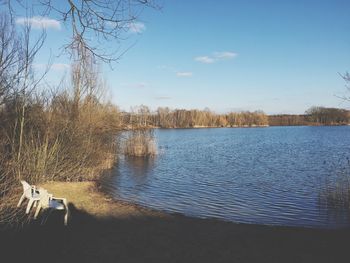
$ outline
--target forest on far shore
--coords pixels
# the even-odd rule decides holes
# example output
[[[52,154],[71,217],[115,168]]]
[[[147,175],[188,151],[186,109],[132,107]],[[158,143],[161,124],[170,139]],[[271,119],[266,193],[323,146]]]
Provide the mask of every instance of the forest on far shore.
[[[122,123],[130,128],[137,127],[177,128],[189,128],[212,127],[253,127],[276,126],[297,126],[308,125],[312,126],[331,125],[348,125],[350,120],[350,111],[344,109],[336,108],[318,107],[314,106],[307,110],[305,114],[295,115],[288,114],[274,115],[268,115],[261,111],[249,112],[251,111],[233,112],[222,114],[218,114],[208,109],[200,110],[192,110],[178,109],[172,110],[167,107],[159,107],[154,113],[146,106],[142,105],[133,109],[129,112],[121,112]]]

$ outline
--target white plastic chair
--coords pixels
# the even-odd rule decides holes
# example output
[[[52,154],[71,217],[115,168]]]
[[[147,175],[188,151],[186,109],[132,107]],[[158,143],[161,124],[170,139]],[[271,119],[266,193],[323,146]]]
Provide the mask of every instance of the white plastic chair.
[[[29,213],[32,206],[34,204],[35,207],[36,205],[36,203],[40,200],[40,196],[38,191],[34,185],[31,185],[26,182],[27,181],[22,180],[21,181],[23,188],[23,193],[18,203],[17,207],[21,207],[20,206],[24,199],[29,199],[28,204],[26,210],[26,214],[28,214]]]
[[[39,190],[40,200],[34,216],[34,219],[36,219],[41,209],[42,209],[65,210],[64,223],[66,226],[68,222],[68,207],[67,202],[65,198],[61,198],[53,197],[53,195],[48,193],[46,189],[40,188],[39,187],[38,192]]]

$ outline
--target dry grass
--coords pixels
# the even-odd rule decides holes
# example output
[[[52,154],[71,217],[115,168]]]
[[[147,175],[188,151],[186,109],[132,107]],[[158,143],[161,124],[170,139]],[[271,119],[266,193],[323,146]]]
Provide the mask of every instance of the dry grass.
[[[100,192],[95,182],[50,182],[40,185],[40,186],[46,189],[55,196],[66,198],[68,202],[73,204],[78,210],[82,210],[93,216],[102,218],[105,217],[126,218],[130,217],[153,216],[165,216],[165,214],[138,207],[138,206],[115,201],[106,195]]]

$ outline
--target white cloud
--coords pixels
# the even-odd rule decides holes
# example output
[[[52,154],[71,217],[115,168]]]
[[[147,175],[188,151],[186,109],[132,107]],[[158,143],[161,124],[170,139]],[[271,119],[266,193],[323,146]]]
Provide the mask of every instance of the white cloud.
[[[195,60],[196,61],[207,64],[210,64],[215,62],[215,59],[208,56],[198,56],[200,57],[196,57]]]
[[[236,57],[237,55],[237,53],[226,51],[222,52],[215,52],[210,56],[203,56],[195,57],[194,60],[201,63],[207,64],[211,64],[219,61],[232,59]]]
[[[61,29],[61,25],[59,21],[57,20],[46,17],[38,16],[33,16],[35,17],[28,18],[24,17],[20,17],[16,19],[16,24],[23,25],[29,24],[30,25],[35,29],[46,29],[50,28],[52,29],[59,30]]]
[[[133,22],[129,24],[128,27],[130,31],[130,32],[135,33],[141,33],[146,30],[146,27],[144,23],[138,22]]]
[[[175,74],[179,77],[190,77],[194,74],[191,72],[178,72]]]
[[[231,59],[237,56],[237,54],[233,52],[214,52],[214,57],[217,59]]]

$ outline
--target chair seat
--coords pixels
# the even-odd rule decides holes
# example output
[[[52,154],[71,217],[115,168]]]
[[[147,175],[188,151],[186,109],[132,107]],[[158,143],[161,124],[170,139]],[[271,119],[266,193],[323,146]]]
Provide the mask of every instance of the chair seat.
[[[64,210],[65,208],[64,204],[61,203],[55,200],[50,200],[49,203],[49,207],[55,209],[60,210]]]
[[[36,199],[40,199],[40,194],[38,193],[33,193],[32,196],[32,198]]]

